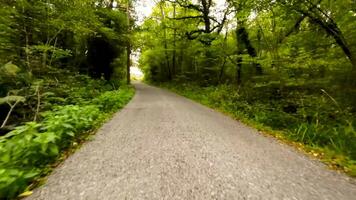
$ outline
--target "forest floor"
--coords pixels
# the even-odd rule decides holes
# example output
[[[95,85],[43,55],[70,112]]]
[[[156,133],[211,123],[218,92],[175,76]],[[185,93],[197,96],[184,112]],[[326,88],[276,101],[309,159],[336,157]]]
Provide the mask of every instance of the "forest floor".
[[[102,127],[92,141],[88,142],[76,153],[70,157],[50,175],[46,184],[36,190],[28,199],[49,199],[53,200],[60,199],[166,199],[322,199],[353,199],[356,195],[356,185],[354,179],[348,177],[335,171],[329,170],[325,165],[298,152],[292,147],[280,143],[271,137],[267,137],[241,123],[213,110],[170,92],[140,83],[135,83],[136,95],[126,107],[115,115],[113,119]]]

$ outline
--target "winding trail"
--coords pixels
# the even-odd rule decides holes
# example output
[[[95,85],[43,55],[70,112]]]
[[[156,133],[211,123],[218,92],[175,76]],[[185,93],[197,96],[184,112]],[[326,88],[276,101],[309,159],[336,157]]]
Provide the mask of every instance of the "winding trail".
[[[170,92],[136,82],[136,94],[132,101],[111,120],[100,129],[94,140],[86,144],[54,171],[45,185],[35,190],[33,195],[27,198],[35,200],[82,200],[163,199],[199,199],[203,200],[212,199],[304,199],[308,200],[317,199],[343,200],[356,199],[356,182],[343,175],[327,169],[326,166],[297,152],[291,147],[279,143],[275,139],[263,136],[255,130],[212,110]]]

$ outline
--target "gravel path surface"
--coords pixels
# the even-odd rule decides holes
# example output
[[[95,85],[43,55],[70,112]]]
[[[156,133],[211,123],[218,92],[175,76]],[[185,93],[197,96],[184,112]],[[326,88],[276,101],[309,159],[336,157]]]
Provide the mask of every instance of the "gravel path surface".
[[[327,169],[325,165],[310,159],[286,145],[281,144],[274,139],[260,135],[257,131],[208,108],[164,90],[138,83],[136,94],[132,101],[98,132],[94,140],[86,144],[59,167],[55,171],[49,178],[46,184],[34,191],[34,194],[26,199],[41,200],[60,200],[64,199],[77,200],[166,199],[199,199],[203,200],[212,199],[326,199],[334,200],[339,199],[356,199],[356,185],[354,181],[341,174]]]

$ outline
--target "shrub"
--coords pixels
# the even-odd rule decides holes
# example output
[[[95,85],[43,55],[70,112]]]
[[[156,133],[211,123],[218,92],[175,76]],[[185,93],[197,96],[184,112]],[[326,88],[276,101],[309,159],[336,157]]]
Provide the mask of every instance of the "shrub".
[[[93,98],[93,103],[98,105],[101,111],[106,112],[112,110],[116,110],[122,108],[126,103],[132,96],[133,94],[133,90],[128,90],[127,88],[123,88],[122,90],[110,91],[105,92],[98,97],[94,99]],[[123,89],[126,92],[122,92]]]
[[[93,128],[101,122],[107,116],[107,112],[112,112],[122,107],[129,101],[133,94],[133,89],[129,88],[123,88],[118,91],[113,91],[105,92],[98,97],[92,100],[89,105],[68,105],[55,107],[53,111],[48,111],[43,114],[43,120],[41,123],[33,122],[29,122],[24,125],[18,127],[4,136],[0,138],[0,199],[5,198],[12,198],[22,191],[36,178],[44,173],[46,166],[56,160],[62,151],[69,147],[74,139],[82,136],[82,134]]]

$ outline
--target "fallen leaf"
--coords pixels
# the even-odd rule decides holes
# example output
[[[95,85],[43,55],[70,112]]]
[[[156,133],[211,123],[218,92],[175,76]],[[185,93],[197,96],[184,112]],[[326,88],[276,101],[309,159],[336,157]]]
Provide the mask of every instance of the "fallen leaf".
[[[23,193],[18,196],[20,197],[26,197],[31,195],[34,193],[31,191],[25,191],[27,192],[23,192]]]

